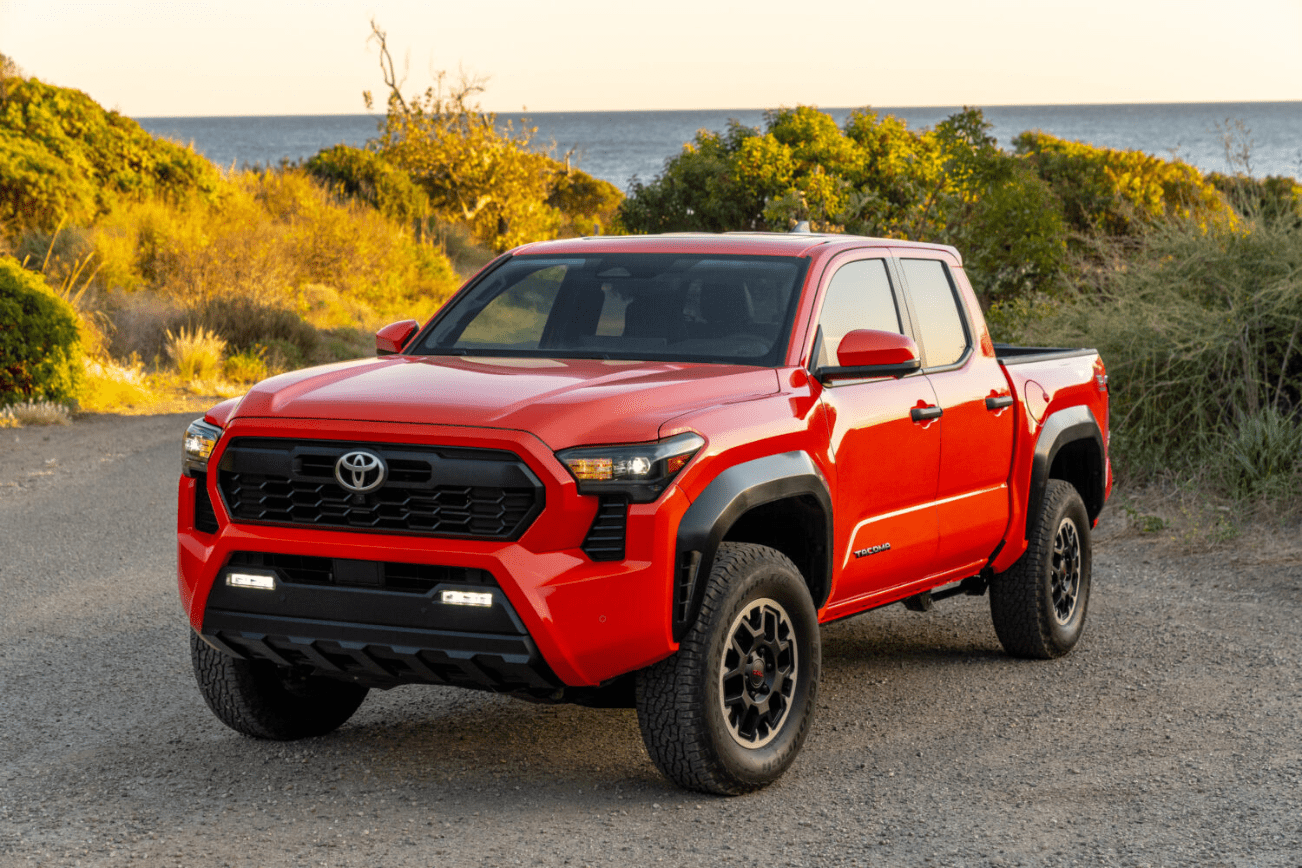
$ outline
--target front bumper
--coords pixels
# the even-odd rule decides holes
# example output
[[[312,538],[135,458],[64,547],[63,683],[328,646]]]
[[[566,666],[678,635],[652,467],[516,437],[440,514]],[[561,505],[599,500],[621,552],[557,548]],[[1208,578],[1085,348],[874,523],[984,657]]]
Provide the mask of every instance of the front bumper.
[[[687,507],[685,495],[672,486],[656,503],[629,507],[625,558],[595,563],[580,548],[597,511],[597,499],[579,495],[571,478],[545,445],[527,433],[504,430],[389,424],[316,423],[309,438],[508,449],[518,454],[545,485],[546,506],[536,521],[514,542],[232,523],[211,472],[203,481],[215,521],[195,520],[198,479],[181,477],[178,500],[178,586],[191,626],[215,646],[240,656],[259,657],[380,685],[418,681],[537,693],[563,686],[594,686],[662,659],[676,650],[669,621],[676,523]],[[467,574],[478,570],[490,577],[496,621],[488,628],[436,602],[442,586],[418,593],[371,587],[322,587],[280,580],[275,591],[227,586],[223,579],[228,565],[258,553],[324,559],[328,562],[422,565]],[[307,433],[290,420],[240,419],[231,424],[208,464],[216,468],[225,443],[237,436],[304,438]]]

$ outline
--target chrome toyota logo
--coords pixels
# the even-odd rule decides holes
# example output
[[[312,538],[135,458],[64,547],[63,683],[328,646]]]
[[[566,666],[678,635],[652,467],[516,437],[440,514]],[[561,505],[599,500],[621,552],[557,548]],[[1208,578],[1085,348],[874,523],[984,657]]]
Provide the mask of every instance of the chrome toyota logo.
[[[347,491],[360,494],[379,488],[387,478],[387,467],[382,458],[372,452],[359,450],[346,453],[339,458],[335,466],[335,476],[340,485]]]

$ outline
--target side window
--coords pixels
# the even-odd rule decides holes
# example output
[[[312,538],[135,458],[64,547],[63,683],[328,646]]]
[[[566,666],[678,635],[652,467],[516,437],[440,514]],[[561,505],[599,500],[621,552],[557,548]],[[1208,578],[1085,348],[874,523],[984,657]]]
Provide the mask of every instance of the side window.
[[[963,355],[969,344],[967,329],[959,307],[959,300],[944,264],[940,260],[926,259],[901,259],[900,263],[913,304],[922,343],[925,368],[941,367],[957,362]]]
[[[847,332],[858,329],[872,329],[904,333],[884,259],[867,259],[848,263],[837,270],[828,286],[819,318],[819,324],[823,337],[816,365],[822,367],[836,364],[836,349]]]

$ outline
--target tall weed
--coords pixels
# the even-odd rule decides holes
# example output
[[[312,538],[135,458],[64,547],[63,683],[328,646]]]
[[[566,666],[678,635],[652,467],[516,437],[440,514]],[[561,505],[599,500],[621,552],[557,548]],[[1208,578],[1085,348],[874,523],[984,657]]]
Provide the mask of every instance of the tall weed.
[[[1096,346],[1108,367],[1111,387],[1114,450],[1120,472],[1143,480],[1174,472],[1201,477],[1237,497],[1260,497],[1265,480],[1282,479],[1271,457],[1296,437],[1302,405],[1302,235],[1289,220],[1262,220],[1235,228],[1202,229],[1188,221],[1165,224],[1119,252],[1100,249],[1080,269],[1087,279],[1074,301],[1043,306],[1021,328],[1018,338],[1031,343]]]
[[[200,327],[190,329],[182,328],[174,335],[170,330],[166,332],[168,357],[172,360],[181,379],[185,382],[202,382],[215,380],[222,371],[226,342],[215,333]]]
[[[1220,457],[1220,481],[1230,495],[1242,501],[1278,504],[1297,498],[1302,490],[1302,425],[1296,417],[1291,418],[1271,407],[1255,414],[1244,416],[1222,442],[1215,445]]]

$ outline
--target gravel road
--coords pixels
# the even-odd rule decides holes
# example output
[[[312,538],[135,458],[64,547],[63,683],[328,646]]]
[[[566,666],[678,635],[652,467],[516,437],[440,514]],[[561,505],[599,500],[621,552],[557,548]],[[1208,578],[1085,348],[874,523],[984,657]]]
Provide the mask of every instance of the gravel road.
[[[332,736],[290,744],[257,742],[228,731],[209,713],[191,679],[184,622],[175,592],[173,514],[181,434],[191,416],[89,417],[68,428],[0,430],[0,865],[365,866],[645,865],[1100,866],[1302,866],[1302,560],[1286,548],[1268,559],[1249,546],[1191,556],[1160,543],[1100,528],[1089,625],[1075,653],[1057,662],[1015,662],[1000,651],[984,598],[955,598],[922,615],[894,606],[824,628],[824,685],[812,735],[787,777],[760,794],[727,800],[684,793],[662,781],[643,752],[633,711],[541,706],[457,689],[408,687],[373,693],[353,720]]]

